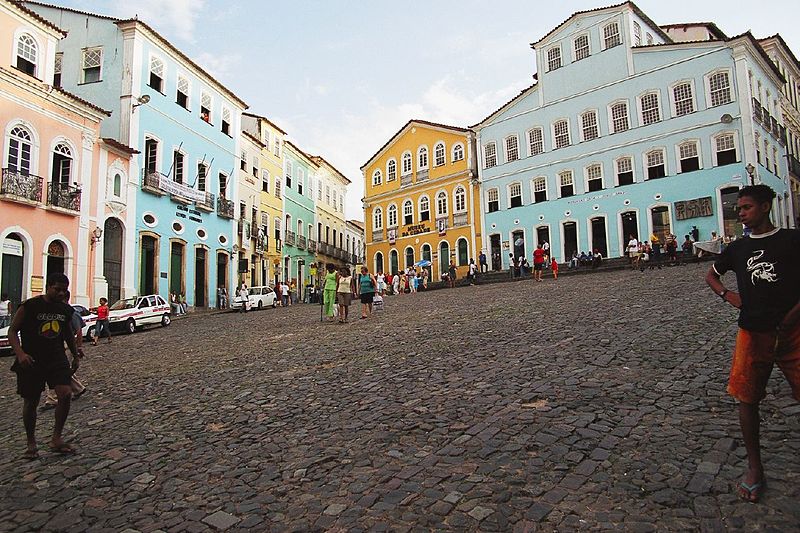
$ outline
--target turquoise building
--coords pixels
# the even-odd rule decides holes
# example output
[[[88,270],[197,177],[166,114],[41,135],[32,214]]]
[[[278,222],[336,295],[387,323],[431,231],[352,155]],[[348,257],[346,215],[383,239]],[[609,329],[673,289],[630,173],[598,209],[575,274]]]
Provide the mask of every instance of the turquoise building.
[[[303,298],[305,294],[305,287],[312,282],[312,265],[315,261],[315,251],[310,248],[309,240],[313,240],[316,209],[314,197],[316,174],[318,167],[309,155],[287,140],[284,145],[284,179],[283,183],[284,207],[283,241],[282,246],[283,261],[281,279],[290,284],[293,280],[301,291],[298,297]]]
[[[729,38],[711,23],[660,27],[630,1],[619,5],[576,13],[532,45],[538,68],[534,83],[476,126],[486,251],[495,268],[507,268],[509,254],[530,256],[537,244],[548,242],[553,255],[562,263],[578,251],[599,250],[606,257],[623,256],[630,235],[642,240],[676,234],[680,240],[696,226],[701,240],[710,239],[712,231],[732,237],[743,233],[734,210],[737,190],[750,181],[768,183],[778,194],[774,208],[776,222],[785,226],[788,212],[788,171],[783,157],[786,135],[777,98],[785,80],[750,33]]]
[[[136,193],[128,195],[133,205],[119,206],[127,215],[119,218],[121,254],[114,263],[126,270],[119,276],[117,292],[121,297],[157,293],[168,299],[170,293],[183,294],[191,307],[214,307],[217,302],[217,287],[233,288],[236,265],[232,265],[236,218],[246,218],[239,210],[236,174],[241,116],[246,104],[148,25],[138,19],[124,20],[29,1],[26,6],[69,32],[67,37],[59,42],[57,80],[67,90],[114,112],[102,125],[102,135],[133,151],[132,171],[124,186]]]

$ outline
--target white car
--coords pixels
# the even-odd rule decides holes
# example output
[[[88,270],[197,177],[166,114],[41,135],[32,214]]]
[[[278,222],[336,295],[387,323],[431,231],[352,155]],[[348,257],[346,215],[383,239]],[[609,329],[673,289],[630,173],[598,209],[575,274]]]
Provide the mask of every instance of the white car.
[[[94,336],[96,325],[96,320],[97,316],[84,306],[78,305],[74,305],[73,308],[80,313],[85,323],[85,324],[81,332],[84,338],[90,338]],[[7,337],[10,326],[11,325],[0,328],[0,355],[10,355],[14,352]]]
[[[250,309],[260,309],[270,306],[274,308],[276,307],[276,295],[273,289],[268,286],[256,286],[248,288],[248,298],[250,305]],[[244,302],[243,298],[237,294],[232,300],[230,305],[231,309],[241,309]]]
[[[0,355],[9,355],[13,354],[13,350],[8,340],[8,336],[9,326],[5,326],[7,327],[0,328]]]
[[[123,330],[128,333],[132,333],[138,328],[147,325],[160,324],[167,327],[171,323],[170,304],[159,295],[148,295],[123,299],[116,302],[110,307],[109,318],[111,329]]]

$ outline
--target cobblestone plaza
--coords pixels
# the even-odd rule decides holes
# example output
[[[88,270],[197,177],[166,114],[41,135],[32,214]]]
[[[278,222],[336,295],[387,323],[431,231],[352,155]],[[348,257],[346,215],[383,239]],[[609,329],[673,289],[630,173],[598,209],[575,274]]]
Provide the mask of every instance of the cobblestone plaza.
[[[734,489],[745,467],[734,401],[724,393],[737,316],[704,286],[705,263],[642,273],[627,271],[479,286],[387,298],[385,312],[346,324],[319,324],[319,307],[308,305],[257,312],[197,315],[90,349],[81,370],[89,392],[74,403],[65,435],[78,449],[78,456],[62,457],[46,452],[46,439],[53,425],[51,410],[39,418],[40,460],[23,461],[24,436],[12,372],[0,373],[0,531],[198,531],[218,529],[262,531],[595,530],[793,530],[800,521],[800,411],[779,371],[774,372],[762,410],[762,440],[769,486],[760,505],[741,503]]]

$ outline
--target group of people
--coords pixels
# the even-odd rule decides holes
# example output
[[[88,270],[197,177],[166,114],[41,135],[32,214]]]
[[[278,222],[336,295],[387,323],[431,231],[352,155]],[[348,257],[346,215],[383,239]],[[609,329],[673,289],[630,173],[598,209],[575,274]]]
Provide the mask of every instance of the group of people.
[[[338,269],[333,263],[327,263],[326,268],[326,274],[324,278],[323,293],[323,311],[328,320],[332,322],[338,318],[338,323],[348,323],[349,309],[353,299],[359,299],[362,306],[360,319],[367,319],[372,315],[374,302],[377,296],[378,284],[375,276],[369,273],[367,267],[362,266],[359,274],[354,276],[351,272],[350,268],[345,266]]]
[[[569,269],[584,267],[590,267],[594,269],[598,268],[602,263],[603,257],[599,249],[595,249],[587,254],[584,250],[579,253],[576,250],[573,254],[568,264]]]
[[[170,292],[170,306],[173,314],[178,315],[182,315],[188,313],[188,304],[184,295],[174,292]]]

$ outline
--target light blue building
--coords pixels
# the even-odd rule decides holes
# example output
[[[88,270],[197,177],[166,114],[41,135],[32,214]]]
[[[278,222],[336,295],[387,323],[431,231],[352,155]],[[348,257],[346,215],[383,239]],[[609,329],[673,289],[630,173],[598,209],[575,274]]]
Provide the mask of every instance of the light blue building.
[[[751,34],[728,38],[711,23],[659,27],[632,3],[576,13],[532,45],[539,71],[535,83],[473,128],[477,131],[486,248],[498,268],[507,268],[509,254],[530,256],[536,245],[548,241],[553,255],[562,263],[576,251],[600,250],[605,257],[623,256],[630,234],[643,241],[656,234],[663,244],[666,234],[677,234],[679,242],[696,225],[702,240],[710,239],[712,230],[726,236],[742,235],[734,209],[737,190],[750,180],[746,166],[753,164],[753,181],[766,183],[778,192],[775,220],[786,225],[788,177],[784,152],[785,134],[777,101],[784,80]]]
[[[144,22],[137,20],[122,20],[29,1],[28,7],[68,31],[68,36],[59,43],[58,66],[62,87],[113,112],[112,117],[102,124],[102,134],[136,151],[126,186],[135,191],[133,205],[124,206],[126,215],[121,219],[123,244],[120,264],[129,266],[121,284],[120,295],[159,293],[166,298],[171,293],[183,294],[190,306],[209,307],[217,305],[217,287],[233,288],[236,265],[232,265],[238,185],[235,177],[241,116],[246,104]]]
[[[310,249],[309,240],[313,240],[316,210],[314,197],[316,172],[318,167],[309,155],[287,140],[284,147],[284,210],[282,279],[287,282],[295,281],[302,298],[305,294],[305,287],[312,281],[311,266],[315,261],[315,251]]]

